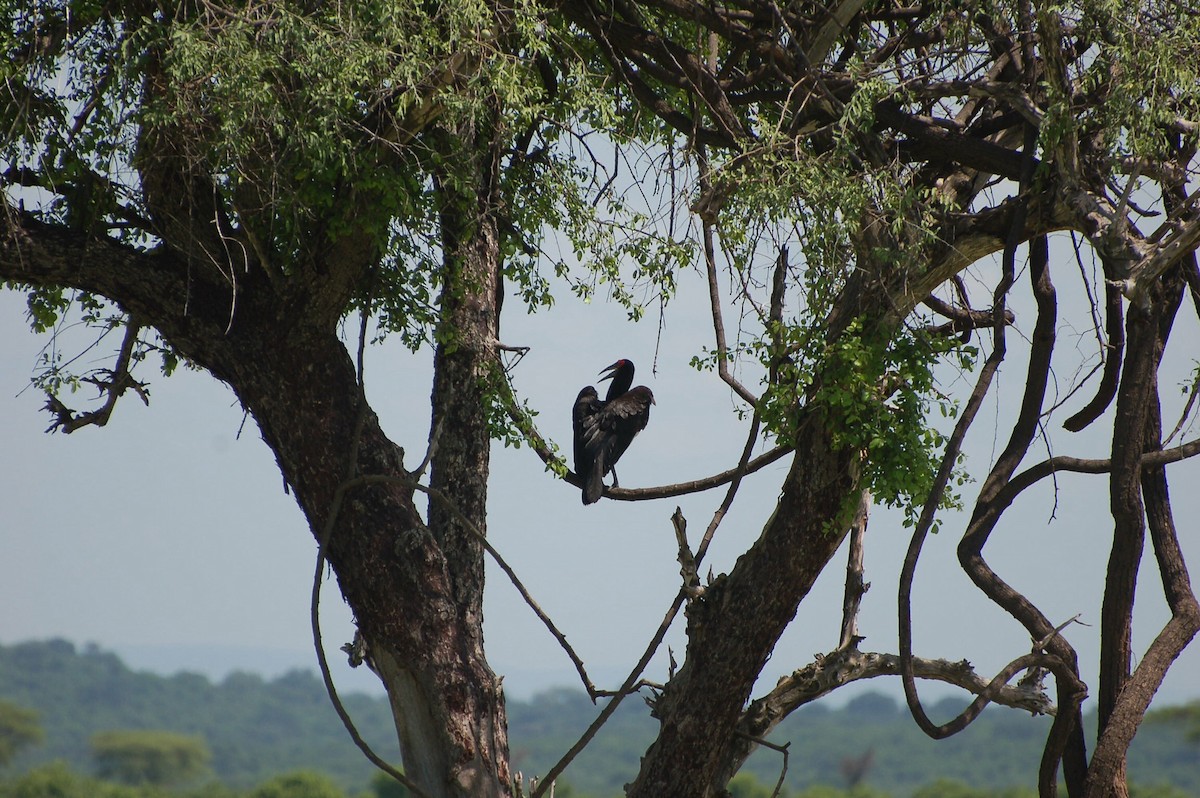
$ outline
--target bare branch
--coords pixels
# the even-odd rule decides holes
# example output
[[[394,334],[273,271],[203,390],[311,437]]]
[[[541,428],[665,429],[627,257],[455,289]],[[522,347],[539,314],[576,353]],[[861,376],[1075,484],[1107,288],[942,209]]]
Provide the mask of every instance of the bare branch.
[[[757,408],[759,399],[735,378],[729,369],[729,355],[721,308],[721,302],[715,257],[714,232],[714,223],[708,219],[703,219],[703,245],[712,321],[716,347],[716,364],[718,373],[723,381],[748,404],[753,408]],[[706,196],[711,193],[711,175],[707,159],[704,153],[703,147],[698,147],[697,152],[699,163],[699,179],[701,195]]]
[[[475,538],[506,575],[526,603],[560,645],[576,669],[590,697],[595,698],[598,692],[586,672],[584,664],[562,633],[534,599],[512,568],[479,528],[440,490],[419,483],[409,478],[389,475],[364,475],[345,481],[342,486],[346,489],[373,484],[396,484],[428,495],[448,510],[471,536]]]
[[[133,351],[142,328],[131,315],[126,322],[125,334],[113,369],[99,371],[103,376],[90,376],[82,380],[95,386],[101,395],[106,397],[104,404],[96,410],[78,413],[73,411],[54,395],[48,392],[45,408],[56,417],[46,432],[60,431],[69,434],[83,427],[91,425],[102,427],[107,424],[118,400],[126,391],[132,389],[140,397],[144,404],[149,405],[149,396],[146,384],[134,379],[131,372]]]
[[[682,589],[667,611],[639,660],[617,692],[604,707],[592,723],[579,739],[547,773],[543,779],[543,784],[552,783],[590,742],[598,731],[609,719],[626,696],[632,693],[640,682],[640,676],[657,650],[684,603],[685,597]],[[544,788],[534,791],[531,798],[538,798],[544,792]]]
[[[608,488],[605,493],[606,498],[621,501],[639,501],[673,497],[714,488],[755,472],[777,461],[793,451],[790,446],[778,446],[747,462],[744,468],[736,467],[711,476],[691,481],[646,488]],[[576,484],[568,475],[566,481]]]
[[[798,708],[821,698],[849,683],[880,677],[901,675],[903,658],[894,654],[861,651],[851,646],[834,650],[828,654],[815,656],[813,662],[780,679],[773,690],[751,702],[739,719],[736,732],[743,741],[758,740],[770,734],[784,719]],[[1025,679],[1013,686],[994,679],[990,682],[977,674],[969,662],[914,657],[910,659],[914,677],[955,685],[988,701],[1029,712],[1034,715],[1056,715],[1058,710],[1037,681]],[[735,772],[755,748],[743,742],[731,747],[728,755],[731,759],[722,768],[724,772]],[[1006,679],[1023,667],[1034,668],[1050,658],[1028,655],[1020,659]]]
[[[942,300],[934,295],[930,295],[923,300],[923,304],[943,316],[951,320],[948,323],[932,327],[929,331],[936,334],[960,334],[964,344],[970,340],[970,334],[973,330],[994,325],[996,316],[994,309],[978,310],[967,307],[961,308]],[[1003,323],[1010,325],[1015,322],[1015,315],[1006,307],[1003,311]]]
[[[862,639],[858,634],[857,620],[862,598],[871,585],[864,581],[864,541],[867,529],[871,500],[870,490],[863,489],[859,505],[850,529],[846,574],[844,590],[842,624],[838,650],[857,646],[858,641]]]
[[[683,589],[689,600],[703,595],[704,590],[700,583],[696,561],[687,541],[686,532],[686,520],[682,514],[681,509],[677,507],[671,519],[675,531],[678,548],[678,553],[677,557],[680,564]]]

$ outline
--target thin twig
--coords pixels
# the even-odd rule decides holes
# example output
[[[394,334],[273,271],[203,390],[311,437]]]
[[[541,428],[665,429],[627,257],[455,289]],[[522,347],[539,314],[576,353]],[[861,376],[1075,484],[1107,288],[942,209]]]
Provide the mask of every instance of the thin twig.
[[[756,442],[760,425],[759,414],[757,408],[754,412],[744,448],[738,464],[731,472],[730,485],[721,504],[715,512],[696,551],[694,563],[698,566],[703,560],[719,525],[730,508],[744,476],[752,472],[751,463],[749,456]]]
[[[706,218],[702,220],[703,226],[703,243],[713,327],[716,346],[717,370],[720,377],[734,392],[751,406],[757,408],[759,399],[734,376],[729,369],[729,355],[722,314],[719,285],[715,259],[714,228],[713,222]],[[699,163],[699,179],[701,195],[707,195],[711,186],[709,165],[703,147],[697,145],[697,155]]]
[[[788,770],[790,741],[784,744],[777,744],[760,737],[755,737],[735,730],[735,734],[748,740],[758,746],[761,746],[779,752],[782,756],[782,767],[774,789],[771,794],[770,798],[777,798],[782,788]]]
[[[573,663],[590,696],[595,697],[597,691],[587,674],[583,663],[564,635],[537,603],[509,564],[488,540],[486,536],[442,491],[419,483],[407,477],[392,475],[363,475],[346,481],[341,487],[345,489],[376,484],[394,484],[426,494],[450,511],[470,535],[476,539],[508,577],[522,598],[555,638]]]
[[[87,425],[104,427],[110,419],[119,398],[129,389],[133,389],[145,404],[149,404],[146,385],[134,379],[131,372],[133,352],[142,327],[131,314],[126,321],[126,331],[113,369],[100,372],[109,374],[107,379],[93,376],[84,379],[96,387],[101,394],[107,394],[104,404],[97,410],[76,414],[54,395],[48,392],[45,408],[55,415],[55,420],[47,430],[49,432],[61,429],[66,435]]]
[[[554,781],[587,745],[615,711],[620,702],[635,690],[642,673],[655,653],[673,622],[685,600],[684,591],[680,590],[639,660],[617,693],[601,711],[593,722],[566,754],[549,770],[543,780],[543,784]],[[538,798],[544,790],[540,789],[534,791],[530,798]]]

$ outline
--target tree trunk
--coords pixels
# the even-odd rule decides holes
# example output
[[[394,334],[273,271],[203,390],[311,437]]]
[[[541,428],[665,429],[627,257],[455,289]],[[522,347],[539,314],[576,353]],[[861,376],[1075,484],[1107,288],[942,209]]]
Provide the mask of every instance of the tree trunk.
[[[372,409],[359,403],[360,390],[353,362],[336,333],[337,316],[308,312],[297,304],[306,291],[279,293],[260,270],[249,270],[239,277],[236,307],[231,316],[231,287],[188,268],[188,261],[170,251],[138,253],[111,242],[45,225],[14,208],[5,218],[0,248],[0,274],[27,284],[71,286],[114,298],[144,326],[153,326],[185,356],[231,386],[246,409],[253,415],[315,537],[321,539],[340,488],[350,477],[373,477],[347,487],[325,552],[382,676],[393,706],[407,772],[430,797],[508,796],[510,788],[504,704],[497,680],[484,659],[480,604],[461,604],[456,568],[478,554],[454,548],[464,539],[435,535],[422,519],[413,500],[402,449],[386,438]],[[481,597],[482,562],[476,568]],[[450,441],[455,430],[442,430]]]
[[[795,456],[776,510],[755,545],[740,558],[728,576],[719,576],[688,608],[688,645],[685,663],[667,685],[654,710],[661,723],[660,734],[643,759],[638,777],[628,789],[629,798],[657,798],[668,795],[701,797],[719,795],[735,771],[728,751],[735,727],[756,680],[782,632],[793,619],[798,606],[846,536],[846,527],[834,527],[829,520],[839,518],[856,481],[852,454],[836,449],[818,414],[812,412],[800,427]]]

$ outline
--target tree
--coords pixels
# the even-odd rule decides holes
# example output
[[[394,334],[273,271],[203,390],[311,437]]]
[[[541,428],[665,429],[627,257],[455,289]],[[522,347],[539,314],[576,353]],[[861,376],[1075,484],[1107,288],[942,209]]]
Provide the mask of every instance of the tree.
[[[250,798],[344,798],[344,793],[327,777],[318,773],[301,771],[276,777],[259,786],[250,793]]]
[[[1151,711],[1147,716],[1147,721],[1162,724],[1173,724],[1179,726],[1187,739],[1200,742],[1200,701],[1194,700],[1185,704]]]
[[[148,730],[112,730],[95,733],[91,739],[91,751],[100,777],[134,785],[170,785],[193,780],[205,772],[212,755],[203,739],[164,731]]]
[[[513,291],[532,309],[551,300],[549,270],[587,296],[601,281],[638,316],[633,280],[665,303],[694,254],[710,290],[714,345],[695,359],[728,384],[748,422],[745,455],[726,472],[694,483],[608,491],[609,500],[645,500],[728,486],[715,517],[693,549],[682,513],[675,516],[684,582],[662,625],[686,612],[687,652],[652,702],[661,727],[629,795],[720,795],[747,756],[788,712],[850,680],[901,671],[915,721],[937,738],[959,731],[991,700],[1048,712],[1040,681],[1053,674],[1057,707],[1038,779],[1042,795],[1055,794],[1060,767],[1071,796],[1125,796],[1124,754],[1165,671],[1200,625],[1170,510],[1165,470],[1199,448],[1166,433],[1158,375],[1184,293],[1199,294],[1196,176],[1200,24],[1188,4],[906,4],[642,3],[438,4],[110,4],[6,5],[5,204],[0,276],[29,291],[32,325],[45,332],[73,302],[91,322],[122,334],[112,369],[78,376],[53,368],[40,376],[58,430],[104,424],[124,393],[146,394],[132,369],[155,352],[168,372],[181,360],[228,383],[257,424],[321,547],[362,632],[351,653],[378,671],[393,705],[408,787],[428,795],[510,795],[503,695],[483,653],[482,600],[490,439],[528,442],[558,476],[578,485],[508,383],[498,329],[503,297]],[[990,568],[981,551],[1022,490],[1062,470],[1106,475],[1114,523],[1103,607],[1099,736],[1089,758],[1079,717],[1084,690],[1069,633]],[[981,479],[958,553],[981,591],[1027,630],[1035,645],[989,681],[963,663],[922,660],[912,652],[911,586],[921,546],[942,508],[961,502],[963,442],[1003,363],[1011,367],[1018,276],[1028,276],[1033,308],[1024,390],[1005,447]],[[428,455],[417,462],[386,437],[366,399],[361,355],[370,322],[431,354],[434,370]],[[899,653],[860,652],[856,618],[870,500],[905,508],[914,532],[898,598]],[[751,702],[753,684],[798,606],[848,536],[851,554],[839,647]],[[1081,328],[1094,329],[1097,345],[1061,403],[1047,398],[1059,313],[1048,237],[1065,232],[1097,267],[1080,269]],[[789,460],[774,513],[731,571],[702,584],[699,566],[743,479],[781,457]],[[1017,471],[1052,414],[1086,388],[1096,397],[1063,424],[1083,431],[1111,411],[1108,458],[1053,457]],[[598,139],[670,171],[661,210],[622,201],[617,177],[582,168]],[[1134,668],[1130,632],[1135,580],[1148,532],[1172,618]],[[956,721],[932,724],[918,699],[916,677],[948,680],[978,695]],[[82,378],[103,392],[99,408],[77,412],[58,393]],[[538,257],[546,229],[568,240],[584,264]],[[955,367],[975,381],[958,406],[937,377]],[[596,719],[599,724],[639,685],[644,659]],[[337,335],[340,321],[361,318],[357,360]],[[972,305],[965,274],[991,289],[983,308]],[[724,326],[731,306],[743,313],[735,341]],[[533,790],[543,795],[570,755]],[[762,436],[774,447],[751,457]]]
[[[22,749],[44,741],[44,733],[38,719],[38,715],[35,711],[18,706],[5,701],[0,701],[0,766],[8,765]]]

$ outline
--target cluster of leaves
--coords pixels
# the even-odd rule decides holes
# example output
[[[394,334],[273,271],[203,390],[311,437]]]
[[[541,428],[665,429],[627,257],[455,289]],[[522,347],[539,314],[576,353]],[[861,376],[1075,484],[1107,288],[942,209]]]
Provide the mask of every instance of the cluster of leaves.
[[[355,308],[378,313],[380,333],[396,332],[414,349],[428,342],[434,321],[441,251],[435,178],[445,195],[454,196],[458,164],[442,133],[460,126],[519,126],[537,114],[544,90],[528,63],[543,49],[539,8],[526,2],[514,5],[501,18],[485,3],[462,0],[428,6],[379,2],[322,6],[300,3],[273,4],[234,13],[211,11],[172,27],[166,66],[176,94],[162,113],[165,124],[188,118],[213,118],[202,136],[199,156],[220,179],[238,220],[263,243],[261,253],[285,274],[310,257],[313,232],[331,240],[346,235],[371,237],[382,258],[374,279],[364,288]],[[440,133],[426,130],[436,117]]]
[[[1195,119],[1200,112],[1200,15],[1194,2],[1143,5],[1138,12],[1137,24],[1130,24],[1128,5],[1117,0],[1079,0],[1056,9],[1074,26],[1080,41],[1088,44],[1104,42],[1094,58],[1085,57],[1079,61],[1080,74],[1071,76],[1079,81],[1080,98],[1102,92],[1105,101],[1092,104],[1089,114],[1079,115],[1077,98],[1059,97],[1055,124],[1073,129],[1113,131],[1102,138],[1114,159],[1130,155],[1154,159],[1168,157],[1177,147],[1176,137],[1182,130],[1176,123],[1178,119]],[[1195,130],[1187,136],[1196,142]]]
[[[834,431],[844,446],[864,453],[863,481],[880,502],[905,509],[905,524],[911,527],[932,487],[946,437],[928,420],[934,404],[942,418],[953,418],[958,411],[955,404],[936,390],[934,368],[949,353],[954,353],[962,370],[970,370],[975,351],[961,345],[957,338],[908,327],[885,339],[863,334],[862,321],[858,320],[830,347],[814,401],[835,418]],[[947,491],[942,500],[943,506],[959,506],[955,491]],[[961,472],[956,477],[960,486],[966,478]]]
[[[0,77],[7,99],[0,109],[0,164],[12,184],[22,186],[50,219],[90,231],[103,223],[123,238],[137,237],[123,224],[139,213],[130,165],[135,141],[136,119],[132,111],[140,90],[138,63],[147,41],[144,29],[122,23],[106,15],[96,2],[25,3],[5,2],[0,4]]]
[[[38,720],[38,712],[4,701],[0,701],[0,767],[7,765],[21,750],[44,741],[44,732]]]
[[[937,390],[936,367],[950,356],[964,371],[971,368],[976,352],[953,337],[928,332],[922,328],[906,326],[891,335],[883,335],[878,328],[868,328],[862,318],[853,320],[833,342],[824,342],[794,326],[779,332],[788,351],[795,353],[776,363],[778,378],[765,395],[759,411],[767,428],[782,440],[794,439],[804,406],[824,413],[839,445],[862,455],[862,483],[880,502],[905,510],[907,526],[913,524],[933,484],[946,438],[930,419],[935,410],[945,420],[957,414],[957,405]],[[949,490],[942,499],[943,506],[958,506],[957,493]],[[960,486],[966,478],[961,471],[955,477]]]
[[[193,780],[204,773],[212,756],[202,737],[157,730],[105,730],[94,735],[91,739],[92,755],[101,777],[131,784],[146,784],[165,785]]]

